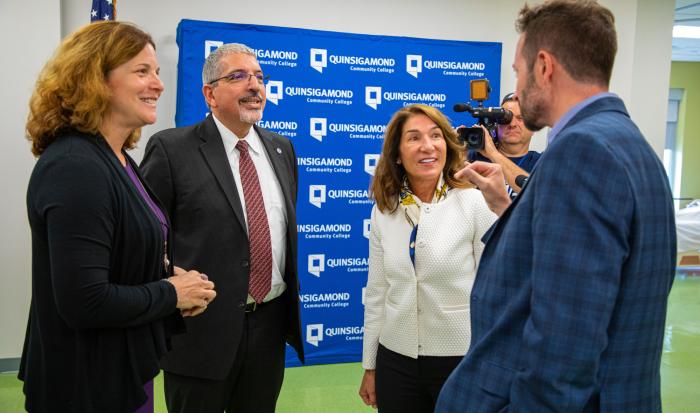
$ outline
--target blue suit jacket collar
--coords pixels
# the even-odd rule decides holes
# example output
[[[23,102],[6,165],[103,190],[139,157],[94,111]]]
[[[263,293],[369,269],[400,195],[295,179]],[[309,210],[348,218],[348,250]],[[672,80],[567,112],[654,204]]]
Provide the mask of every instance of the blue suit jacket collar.
[[[574,106],[561,117],[555,124],[547,137],[548,144],[551,144],[562,131],[573,122],[578,119],[581,119],[580,115],[592,106],[594,111],[598,111],[601,108],[595,104],[612,99],[618,101],[622,106],[622,112],[627,116],[629,116],[626,111],[624,105],[617,95],[607,92],[603,92],[590,97],[580,102]],[[589,113],[584,113],[582,117],[587,117]],[[603,104],[607,107],[607,102]]]
[[[613,94],[607,96],[601,97],[580,108],[569,121],[564,124],[558,135],[564,134],[567,128],[571,127],[583,120],[598,113],[605,111],[617,111],[628,117],[630,117],[623,102],[620,98]],[[488,241],[498,229],[507,219],[513,209],[520,199],[522,199],[523,193],[528,189],[526,185],[499,218],[483,236],[481,240],[486,245]],[[530,180],[535,172],[540,162],[545,158],[546,150],[541,158],[530,173]]]

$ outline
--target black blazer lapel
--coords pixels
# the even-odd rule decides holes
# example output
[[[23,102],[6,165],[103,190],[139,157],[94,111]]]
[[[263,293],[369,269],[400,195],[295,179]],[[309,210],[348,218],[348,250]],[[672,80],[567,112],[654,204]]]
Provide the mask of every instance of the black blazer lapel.
[[[291,192],[293,188],[287,184],[290,180],[289,171],[286,166],[285,155],[286,148],[283,148],[281,144],[275,141],[266,130],[254,126],[267,153],[280,186],[284,195],[287,208],[293,208],[292,196]]]
[[[213,119],[210,114],[207,119],[198,126],[197,130],[200,138],[203,142],[199,148],[212,173],[216,178],[242,228],[244,234],[247,234],[244,216],[239,195],[237,191],[235,182],[220,134]]]

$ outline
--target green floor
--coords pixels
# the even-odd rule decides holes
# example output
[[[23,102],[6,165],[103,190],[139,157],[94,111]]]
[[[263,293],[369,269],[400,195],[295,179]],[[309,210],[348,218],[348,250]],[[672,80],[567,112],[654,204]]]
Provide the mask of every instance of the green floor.
[[[700,409],[700,277],[678,277],[671,293],[665,342],[661,370],[664,413],[697,413]],[[342,364],[291,368],[286,371],[284,384],[277,409],[278,413],[331,413],[371,412],[371,409],[363,405],[357,393],[362,371],[359,363]],[[0,413],[22,412],[23,398],[21,392],[21,383],[16,379],[15,374],[0,374]],[[159,377],[156,381],[156,413],[166,413],[162,398],[162,382]]]

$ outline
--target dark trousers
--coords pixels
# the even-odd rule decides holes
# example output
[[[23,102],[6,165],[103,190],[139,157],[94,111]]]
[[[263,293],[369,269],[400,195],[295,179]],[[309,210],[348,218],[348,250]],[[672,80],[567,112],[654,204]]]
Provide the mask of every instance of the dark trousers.
[[[164,372],[164,386],[167,409],[171,413],[246,413],[250,412],[261,413],[274,413],[283,380],[285,360],[285,345],[284,336],[286,315],[284,298],[280,297],[260,307],[254,312],[246,313],[241,341],[231,371],[224,380],[212,380],[185,376]]]
[[[432,413],[442,386],[450,374],[463,358],[462,356],[451,357],[433,356],[419,356],[417,360],[389,350],[380,344],[376,360],[375,387],[379,413]]]

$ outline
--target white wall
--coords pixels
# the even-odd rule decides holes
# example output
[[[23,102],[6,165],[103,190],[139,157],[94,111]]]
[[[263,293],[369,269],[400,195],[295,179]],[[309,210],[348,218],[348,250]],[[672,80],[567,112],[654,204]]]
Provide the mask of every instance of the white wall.
[[[159,103],[159,120],[155,125],[145,128],[143,132],[144,141],[133,154],[137,159],[141,158],[146,139],[155,132],[174,125],[178,49],[175,42],[176,26],[181,19],[187,19],[257,24],[355,33],[418,37],[437,39],[503,42],[503,70],[501,82],[503,91],[514,90],[514,77],[510,66],[517,38],[513,23],[523,0],[505,0],[490,2],[454,0],[436,0],[429,2],[422,0],[366,0],[344,1],[331,0],[271,1],[254,3],[228,2],[217,0],[200,0],[196,2],[159,0],[144,2],[122,0],[118,2],[118,18],[136,23],[150,33],[156,42],[161,74],[166,90]],[[64,9],[64,35],[85,23],[87,9],[85,0],[63,0]],[[465,100],[468,95],[468,85],[465,81],[464,90]],[[544,148],[544,139],[539,139],[540,149]]]
[[[608,0],[604,2],[615,14],[618,36],[618,53],[611,83],[611,90],[619,95],[624,100],[630,114],[659,157],[663,157],[670,76],[672,31],[674,16],[674,2],[670,0]]]
[[[472,1],[456,0],[436,0],[429,2],[422,0],[358,0],[353,2],[332,0],[304,0],[293,2],[274,0],[262,3],[223,2],[218,0],[180,1],[155,0],[146,2],[124,1],[118,3],[118,19],[135,22],[151,33],[156,41],[166,91],[159,104],[159,122],[143,130],[144,141],[133,155],[140,160],[146,138],[158,130],[174,126],[175,100],[178,49],[175,40],[175,30],[179,21],[184,18],[188,19],[257,24],[358,33],[417,37],[454,40],[493,41],[503,43],[501,89],[503,93],[514,90],[515,83],[511,65],[517,40],[514,22],[523,0]],[[667,90],[670,71],[671,38],[674,0],[601,0],[616,15],[619,49],[610,89],[622,97],[633,117],[658,154],[663,154]],[[63,36],[86,22],[89,5],[86,0],[63,0]],[[535,135],[532,145],[533,149],[544,151],[546,130]]]
[[[663,158],[663,152],[665,145],[666,124],[671,66],[672,42],[672,31],[674,19],[673,7],[669,7],[669,2],[653,0],[638,0],[635,37],[634,44],[634,60],[628,72],[632,80],[630,102],[630,113],[660,158]]]
[[[383,0],[358,0],[352,1],[314,0],[251,2],[211,0],[154,0],[150,1],[120,0],[118,4],[118,19],[134,22],[152,34],[157,44],[161,73],[166,90],[159,103],[157,124],[144,129],[144,140],[133,155],[140,160],[146,138],[159,130],[174,126],[178,48],[175,42],[175,30],[180,19],[189,19],[269,25],[345,32],[457,40],[503,42],[501,91],[513,91],[515,83],[511,65],[517,39],[513,21],[525,0],[466,1],[462,0]],[[2,45],[6,56],[22,56],[17,63],[2,65],[2,83],[11,83],[8,96],[3,85],[3,117],[10,116],[10,122],[0,122],[0,127],[6,140],[0,166],[5,200],[2,216],[1,255],[4,266],[0,291],[0,357],[19,357],[24,332],[29,294],[29,240],[24,208],[24,196],[32,162],[26,142],[22,140],[27,101],[32,82],[42,63],[58,41],[57,28],[60,22],[63,37],[88,21],[90,0],[61,0],[60,14],[57,6],[46,7],[38,24],[36,12],[42,10],[36,2],[10,0],[10,8],[4,0],[0,5],[0,40],[8,42],[17,38],[32,39],[27,43]],[[673,0],[603,0],[616,16],[619,47],[611,88],[624,99],[632,115],[659,155],[662,153],[670,64]],[[544,150],[544,131],[533,139],[533,149]],[[40,3],[56,3],[50,0],[41,0]]]
[[[59,4],[53,0],[38,0],[31,3],[21,0],[3,0],[0,4],[0,49],[3,53],[4,63],[0,65],[0,78],[2,94],[0,101],[0,135],[3,139],[3,147],[0,151],[0,190],[2,194],[2,205],[0,219],[0,359],[19,356],[24,338],[30,291],[31,260],[30,253],[30,236],[25,205],[26,186],[35,160],[30,152],[29,143],[24,137],[24,127],[28,111],[28,99],[39,71],[52,52],[60,36],[59,20],[60,14]]]

